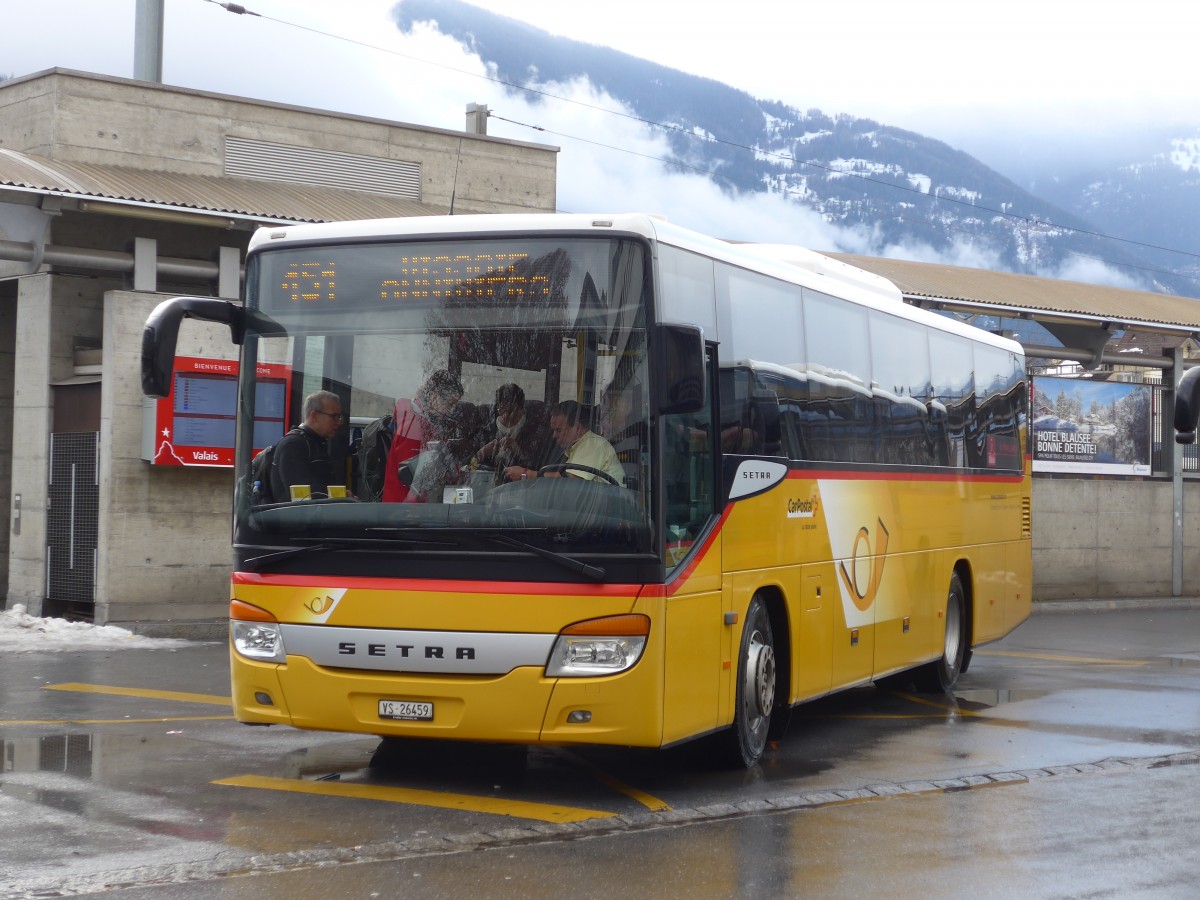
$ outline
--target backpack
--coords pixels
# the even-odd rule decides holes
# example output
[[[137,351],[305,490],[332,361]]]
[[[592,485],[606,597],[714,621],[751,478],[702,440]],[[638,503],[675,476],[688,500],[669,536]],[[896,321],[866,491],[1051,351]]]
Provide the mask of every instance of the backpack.
[[[271,484],[271,468],[273,461],[275,445],[268,445],[262,449],[253,458],[250,464],[250,479],[252,486],[252,499],[255,504],[261,504],[274,502]]]
[[[377,502],[381,500],[384,487],[387,460],[395,433],[395,423],[392,415],[386,415],[369,423],[364,427],[357,455],[359,475],[359,485],[358,498],[364,501]]]
[[[252,486],[252,499],[254,504],[263,504],[277,502],[273,495],[272,482],[272,469],[276,445],[272,444],[263,448],[253,458],[250,464],[250,482]],[[292,429],[285,434],[290,434],[298,429]]]

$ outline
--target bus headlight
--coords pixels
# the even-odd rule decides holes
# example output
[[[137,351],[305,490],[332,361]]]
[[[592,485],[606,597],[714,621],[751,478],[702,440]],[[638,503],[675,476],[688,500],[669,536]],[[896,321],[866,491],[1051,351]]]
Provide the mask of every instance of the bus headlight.
[[[578,677],[616,674],[632,667],[639,659],[645,647],[650,623],[649,618],[643,615],[629,614],[589,620],[568,626],[559,635],[552,649],[545,673],[550,677]]]
[[[231,601],[230,612],[230,634],[233,647],[241,655],[254,660],[283,663],[287,661],[279,625],[271,614],[262,609],[240,601]]]

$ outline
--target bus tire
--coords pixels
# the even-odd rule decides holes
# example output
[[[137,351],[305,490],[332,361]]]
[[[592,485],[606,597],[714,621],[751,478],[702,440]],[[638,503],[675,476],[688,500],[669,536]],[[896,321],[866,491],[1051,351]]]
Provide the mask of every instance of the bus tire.
[[[766,746],[775,702],[777,670],[773,635],[769,616],[764,602],[756,596],[748,607],[739,649],[733,725],[726,736],[727,760],[734,767],[750,768],[757,764]]]
[[[918,668],[914,673],[914,683],[919,691],[931,693],[946,693],[952,690],[964,667],[968,646],[966,599],[960,578],[956,572],[952,575],[946,601],[945,614],[945,627],[942,655],[937,659]]]

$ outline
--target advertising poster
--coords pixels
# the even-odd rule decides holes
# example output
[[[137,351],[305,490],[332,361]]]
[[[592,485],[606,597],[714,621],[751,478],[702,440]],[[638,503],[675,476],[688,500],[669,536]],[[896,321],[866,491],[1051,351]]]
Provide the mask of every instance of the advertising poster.
[[[1045,376],[1035,376],[1033,380],[1033,471],[1129,475],[1149,475],[1151,471],[1151,388],[1147,385]]]

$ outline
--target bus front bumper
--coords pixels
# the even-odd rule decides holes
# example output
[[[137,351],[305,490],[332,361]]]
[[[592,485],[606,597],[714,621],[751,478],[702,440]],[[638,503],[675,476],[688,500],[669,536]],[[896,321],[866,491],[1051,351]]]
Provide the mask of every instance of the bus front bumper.
[[[483,677],[411,675],[319,667],[303,656],[289,656],[285,664],[250,661],[233,651],[231,657],[234,710],[237,721],[253,724],[281,724],[307,729],[362,733],[382,736],[517,743],[588,744],[658,747],[662,742],[661,679],[654,678],[655,668],[646,657],[625,673],[589,678],[547,678],[541,667],[520,667],[503,676]],[[430,720],[404,720],[380,715],[389,702],[425,712],[418,704],[432,704]]]

